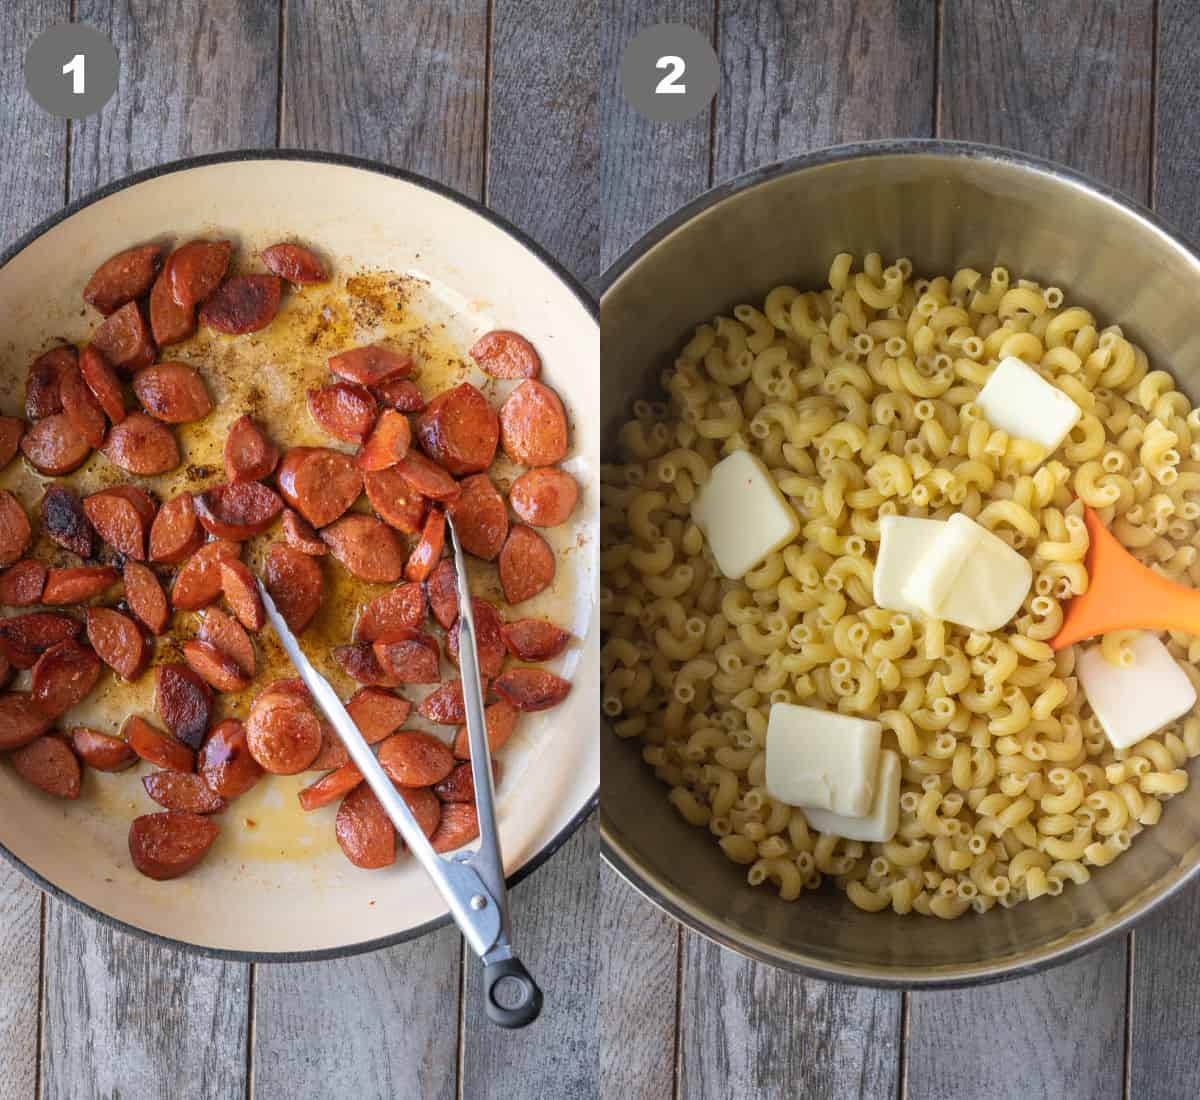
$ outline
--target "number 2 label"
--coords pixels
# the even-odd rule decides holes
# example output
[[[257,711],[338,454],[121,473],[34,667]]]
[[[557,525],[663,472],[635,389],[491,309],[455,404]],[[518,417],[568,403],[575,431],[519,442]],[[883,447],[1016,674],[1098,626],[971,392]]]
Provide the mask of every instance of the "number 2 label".
[[[85,54],[79,53],[74,55],[70,61],[62,67],[62,74],[72,74],[72,92],[76,95],[83,95],[85,91]]]
[[[655,68],[671,70],[658,83],[655,88],[655,94],[686,94],[687,89],[685,84],[678,83],[680,77],[684,75],[686,67],[684,60],[677,56],[669,55],[658,58]]]

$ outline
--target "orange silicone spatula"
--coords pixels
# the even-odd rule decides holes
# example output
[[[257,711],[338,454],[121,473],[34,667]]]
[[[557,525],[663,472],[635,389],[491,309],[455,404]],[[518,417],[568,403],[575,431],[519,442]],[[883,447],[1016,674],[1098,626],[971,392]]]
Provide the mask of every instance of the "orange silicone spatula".
[[[1085,508],[1084,519],[1091,540],[1085,563],[1089,578],[1088,591],[1071,600],[1066,608],[1063,626],[1050,643],[1055,651],[1096,635],[1127,629],[1170,629],[1200,636],[1200,591],[1171,581],[1138,562],[1105,527],[1092,508]]]

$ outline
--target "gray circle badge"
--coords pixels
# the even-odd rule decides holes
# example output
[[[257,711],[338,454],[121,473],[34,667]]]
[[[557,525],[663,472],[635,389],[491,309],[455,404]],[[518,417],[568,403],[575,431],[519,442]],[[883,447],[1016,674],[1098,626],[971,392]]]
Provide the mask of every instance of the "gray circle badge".
[[[620,66],[620,81],[624,94],[635,110],[655,122],[677,122],[691,118],[706,108],[717,90],[719,82],[719,61],[708,39],[691,27],[676,22],[652,25],[637,34],[626,47]]]
[[[60,23],[49,28],[34,40],[25,55],[24,74],[29,93],[44,110],[58,117],[81,119],[101,110],[116,90],[119,71],[119,54],[109,38],[95,28],[82,24]]]

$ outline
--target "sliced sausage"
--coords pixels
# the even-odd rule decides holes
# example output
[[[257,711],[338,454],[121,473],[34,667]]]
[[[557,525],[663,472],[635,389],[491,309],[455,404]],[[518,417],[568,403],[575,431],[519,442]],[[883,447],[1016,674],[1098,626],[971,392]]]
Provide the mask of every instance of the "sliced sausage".
[[[276,475],[279,490],[286,502],[315,527],[320,528],[330,524],[350,508],[362,491],[362,477],[351,456],[324,448],[300,447],[286,451]]]
[[[0,568],[8,567],[20,559],[32,540],[32,529],[25,511],[15,496],[6,489],[0,491]]]
[[[331,555],[353,576],[371,583],[389,583],[398,580],[404,571],[404,550],[394,531],[376,518],[359,514],[350,514],[343,517],[321,531],[321,538],[329,547]]]
[[[82,779],[82,772],[79,761],[67,741],[57,736],[42,736],[29,744],[12,752],[8,758],[14,769],[22,779],[52,796],[65,799],[75,799],[79,797]]]
[[[428,787],[397,787],[398,792],[402,796],[427,839],[434,835],[440,823],[442,812],[442,804]],[[401,846],[407,848],[407,844]]]
[[[457,725],[466,721],[461,679],[445,681],[418,705],[418,712],[428,720],[437,724]],[[482,684],[483,694],[486,698],[486,684]]]
[[[281,615],[296,635],[305,630],[319,609],[323,598],[323,581],[320,566],[314,558],[285,543],[275,542],[268,550],[265,561],[265,584]]]
[[[213,602],[222,594],[221,562],[228,560],[238,560],[241,548],[235,543],[219,540],[204,545],[190,557],[176,577],[171,593],[171,603],[178,610],[197,610]]]
[[[340,768],[349,762],[350,758],[346,747],[331,724],[321,719],[321,726],[322,736],[321,747],[316,757],[309,766],[309,770],[318,771],[327,771]]]
[[[31,420],[36,420],[62,412],[60,381],[63,371],[77,364],[77,354],[75,348],[69,345],[62,345],[51,349],[35,359],[28,369],[24,405],[26,417]]]
[[[145,561],[148,536],[153,524],[157,510],[153,500],[147,493],[133,486],[121,485],[93,494],[83,500],[83,510],[88,521],[102,540],[123,556],[138,561]]]
[[[425,407],[425,401],[418,386],[409,379],[393,378],[370,388],[381,405],[402,413],[420,413]]]
[[[447,501],[456,498],[461,492],[460,486],[445,470],[417,452],[410,450],[406,457],[393,468],[414,490],[423,496],[438,501]]]
[[[93,551],[93,532],[80,499],[74,491],[58,485],[52,485],[46,489],[40,505],[41,527],[46,536],[57,545],[83,558],[91,558]]]
[[[156,881],[170,880],[185,874],[199,863],[212,845],[219,832],[218,826],[205,816],[177,811],[167,811],[136,817],[131,824],[128,843],[132,862],[139,872]]]
[[[459,609],[455,569],[449,559],[442,559],[428,578],[425,585],[428,599],[433,616],[445,630],[449,630],[458,616]]]
[[[507,603],[515,605],[531,598],[547,588],[553,581],[556,567],[554,553],[542,537],[529,527],[515,525],[510,532],[499,557],[499,571],[501,584]]]
[[[419,628],[426,619],[426,603],[424,594],[419,584],[409,583],[399,585],[369,602],[360,609],[353,631],[354,641],[391,640],[397,630],[404,632]]]
[[[108,772],[119,772],[127,769],[137,762],[138,756],[123,739],[86,727],[76,727],[69,731],[70,740],[75,752],[87,766],[99,771]]]
[[[10,416],[0,416],[0,469],[7,467],[16,454],[26,426],[24,421],[18,417]]]
[[[476,796],[472,765],[468,762],[458,763],[446,779],[433,786],[434,793],[442,801],[448,803],[462,803],[475,804]],[[492,765],[493,782],[497,781],[498,765],[493,760]]]
[[[313,251],[305,247],[289,243],[278,243],[260,251],[260,257],[269,271],[295,285],[306,285],[327,282],[329,277],[326,267]]]
[[[204,544],[205,534],[196,514],[193,498],[190,493],[183,492],[167,501],[159,510],[152,523],[149,535],[149,557],[151,561],[174,564],[182,561],[194,554]]]
[[[368,744],[374,744],[393,733],[402,726],[407,719],[411,710],[411,703],[390,691],[369,686],[358,689],[345,705],[347,710]]]
[[[284,507],[282,499],[269,487],[257,481],[219,484],[195,496],[194,504],[197,517],[205,529],[214,537],[235,541],[244,541],[262,532],[278,518]]]
[[[478,813],[474,804],[458,802],[448,802],[443,805],[438,828],[430,839],[431,844],[438,853],[445,853],[458,850],[478,837],[479,833]]]
[[[208,642],[194,639],[183,643],[182,652],[187,665],[210,686],[217,691],[225,693],[235,693],[246,689],[251,684],[251,678],[245,675],[236,661]]]
[[[565,411],[558,395],[552,389],[537,381],[530,379],[516,388],[501,407],[499,415],[500,427],[500,441],[505,453],[516,462],[533,467],[553,465],[561,461],[568,448],[568,431]]]
[[[77,604],[100,595],[119,580],[120,575],[115,568],[107,566],[79,566],[75,567],[48,569],[46,581],[42,595],[42,604],[49,606],[63,606]]]
[[[393,409],[385,409],[379,416],[368,438],[356,457],[357,466],[366,471],[382,470],[393,466],[406,456],[411,444],[411,430],[407,417]]]
[[[335,832],[338,842],[349,861],[356,866],[365,869],[377,869],[394,864],[396,853],[396,831],[390,819],[369,786],[361,783],[345,796],[339,806],[336,817]]]
[[[64,640],[77,637],[83,626],[78,620],[57,612],[32,612],[0,619],[0,651],[16,667],[24,669],[32,668],[39,655]]]
[[[256,671],[256,657],[252,641],[246,631],[236,619],[217,608],[211,607],[204,610],[198,634],[198,639],[209,644],[234,661],[243,675],[252,679]]]
[[[506,656],[506,647],[503,632],[503,621],[493,605],[479,598],[472,598],[472,604],[478,662],[480,675],[490,679],[500,672]],[[446,651],[448,659],[457,667],[459,663],[459,640],[462,616],[446,635]]]
[[[180,453],[175,436],[165,424],[143,413],[135,412],[127,415],[122,422],[113,426],[101,450],[109,460],[122,469],[139,476],[150,476],[170,471],[180,464]]]
[[[447,503],[446,510],[453,522],[464,551],[485,560],[494,560],[499,554],[504,544],[509,528],[507,507],[488,475],[481,473],[465,478],[461,483],[462,494],[456,499]]]
[[[398,684],[418,684],[437,683],[441,680],[439,668],[440,656],[436,640],[430,635],[418,630],[410,630],[403,633],[399,630],[394,630],[387,641],[377,641],[372,644],[376,659],[391,681]]]
[[[137,302],[131,301],[112,313],[92,334],[92,343],[113,367],[131,373],[153,362],[158,352],[149,326]]]
[[[303,553],[314,557],[323,556],[328,553],[328,548],[308,521],[290,508],[284,510],[282,521],[283,534],[288,545]]]
[[[209,727],[212,711],[212,694],[207,684],[187,665],[180,663],[166,663],[155,668],[156,685],[155,704],[157,713],[169,730],[181,741],[193,750],[200,748]]]
[[[403,574],[409,581],[416,582],[424,581],[432,572],[441,558],[445,541],[445,513],[439,509],[432,507],[423,526],[420,537],[409,558]]]
[[[504,330],[494,330],[481,337],[470,349],[470,353],[484,372],[495,378],[505,380],[538,378],[541,371],[540,357],[529,341],[515,332]]]
[[[101,662],[94,652],[69,638],[44,652],[33,666],[31,692],[34,701],[51,717],[57,717],[83,700],[95,686],[101,672]]]
[[[248,631],[255,632],[261,630],[265,622],[265,611],[255,578],[246,565],[237,559],[223,559],[220,564],[221,586],[225,598],[237,619]]]
[[[270,476],[279,460],[279,450],[250,416],[242,415],[230,427],[224,444],[223,457],[227,479],[233,483],[262,480]]]
[[[265,770],[274,774],[295,774],[307,769],[320,751],[322,739],[321,723],[304,699],[268,690],[258,697],[251,709],[246,726],[247,742],[252,756]]]
[[[406,354],[398,353],[380,345],[369,345],[340,353],[329,358],[328,365],[331,372],[340,378],[365,386],[373,386],[398,378],[405,378],[412,373],[412,359]]]
[[[86,627],[88,640],[100,659],[126,681],[133,681],[139,677],[147,664],[150,654],[149,648],[141,631],[132,619],[114,609],[93,607],[87,610]]]
[[[495,691],[520,711],[531,712],[548,709],[562,702],[570,691],[571,683],[543,669],[523,667],[509,669],[494,682]]]
[[[448,776],[454,767],[454,758],[449,748],[434,736],[416,731],[399,731],[381,743],[378,756],[381,765],[396,785],[408,787],[425,787],[440,782]]]
[[[107,427],[107,422],[103,409],[86,383],[79,367],[73,366],[63,371],[60,380],[60,395],[64,414],[80,436],[94,449],[103,444]]]
[[[142,781],[144,789],[151,799],[166,809],[196,814],[210,814],[222,811],[226,806],[225,801],[212,791],[200,775],[169,770],[152,773],[143,777]]]
[[[197,763],[197,769],[213,792],[223,799],[230,800],[239,796],[253,787],[263,775],[263,770],[250,752],[243,723],[236,719],[225,719],[214,728],[201,749]]]
[[[181,342],[192,336],[196,329],[195,307],[183,307],[176,302],[171,289],[170,271],[172,264],[170,258],[153,285],[149,299],[149,315],[153,339],[160,348]]]
[[[90,277],[83,290],[83,299],[107,317],[121,306],[145,295],[150,289],[161,265],[162,248],[155,244],[147,244],[125,250],[109,258]]]
[[[7,752],[17,749],[34,741],[49,729],[53,721],[29,694],[13,692],[0,694],[0,752]]]
[[[375,422],[377,407],[374,397],[365,387],[353,383],[340,382],[310,390],[307,394],[307,406],[312,417],[323,430],[339,439],[360,444],[367,438]]]
[[[493,461],[499,437],[499,423],[497,415],[482,393],[473,385],[465,382],[434,397],[417,419],[415,434],[423,449],[438,465],[456,477],[485,471]]]
[[[230,335],[245,334],[261,330],[271,323],[279,309],[282,287],[281,279],[272,275],[246,275],[227,278],[199,309],[199,321],[212,329]]]
[[[212,410],[212,403],[204,384],[196,370],[182,362],[165,362],[139,369],[134,376],[132,385],[135,395],[147,413],[157,419],[170,424],[186,423],[202,419]]]
[[[557,657],[569,643],[571,634],[549,621],[527,618],[503,625],[503,640],[510,653],[519,660],[530,662],[544,662]]]
[[[422,496],[393,467],[375,471],[368,471],[363,474],[363,483],[368,499],[379,516],[391,526],[405,533],[414,534],[420,531],[426,514],[428,501]]]
[[[25,559],[16,563],[0,574],[0,605],[15,607],[26,607],[40,604],[48,569],[41,563],[31,559]]]
[[[517,478],[510,489],[509,501],[514,511],[525,523],[535,527],[549,528],[565,523],[572,513],[578,501],[579,485],[572,476],[559,468],[547,466],[528,470]]]
[[[78,367],[85,383],[96,399],[104,413],[113,424],[120,423],[126,415],[122,390],[118,377],[109,365],[100,351],[89,343],[83,349],[79,356]]]
[[[20,443],[22,453],[38,472],[48,476],[62,476],[75,470],[87,460],[92,450],[87,441],[79,433],[65,414],[57,413],[37,421],[23,436]]]
[[[141,758],[158,767],[184,772],[192,772],[195,762],[193,750],[171,735],[158,729],[138,715],[129,715],[122,728],[122,736],[129,747]]]
[[[232,248],[231,242],[227,240],[193,240],[176,249],[169,259],[166,271],[173,299],[182,308],[191,310],[209,298],[220,284],[228,269]]]
[[[363,780],[362,774],[352,762],[347,761],[298,793],[298,798],[302,809],[307,812],[311,812],[340,798],[359,785]]]
[[[358,642],[335,647],[330,653],[335,661],[346,675],[360,684],[388,687],[398,686],[398,681],[383,668],[376,656],[371,643]]]
[[[166,595],[157,577],[149,567],[141,563],[130,560],[125,563],[122,575],[125,599],[129,609],[140,622],[155,635],[160,635],[165,631],[170,613],[170,609]]]

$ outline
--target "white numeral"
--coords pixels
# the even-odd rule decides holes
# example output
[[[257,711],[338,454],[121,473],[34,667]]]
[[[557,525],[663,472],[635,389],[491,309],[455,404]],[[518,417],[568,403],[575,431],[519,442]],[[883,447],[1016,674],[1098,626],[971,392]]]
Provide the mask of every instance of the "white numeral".
[[[656,84],[655,94],[686,94],[686,84],[676,83],[684,74],[686,67],[684,60],[678,56],[670,55],[659,58],[655,67],[659,69],[667,69],[671,70]]]
[[[63,74],[71,74],[73,78],[72,83],[72,92],[76,95],[81,95],[85,93],[85,54],[76,54],[62,69]]]

